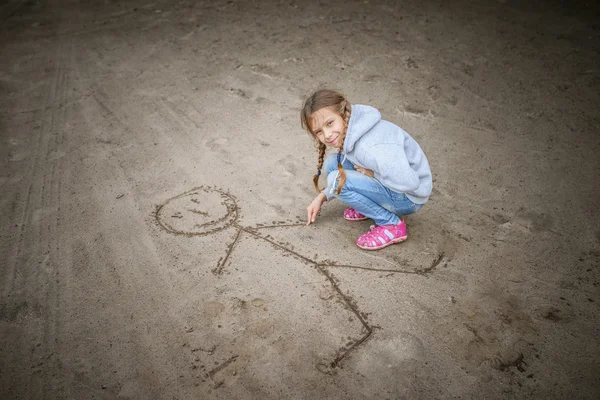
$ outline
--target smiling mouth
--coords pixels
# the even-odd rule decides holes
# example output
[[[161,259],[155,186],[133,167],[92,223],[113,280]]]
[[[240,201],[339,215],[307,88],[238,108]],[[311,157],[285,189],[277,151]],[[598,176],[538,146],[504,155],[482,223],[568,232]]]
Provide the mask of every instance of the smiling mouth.
[[[331,140],[327,141],[328,144],[331,144],[338,140],[339,135],[337,136]]]

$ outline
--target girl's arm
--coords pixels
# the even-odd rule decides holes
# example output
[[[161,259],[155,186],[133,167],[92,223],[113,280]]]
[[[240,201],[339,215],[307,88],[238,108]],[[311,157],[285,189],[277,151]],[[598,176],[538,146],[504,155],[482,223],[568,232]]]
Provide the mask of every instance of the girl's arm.
[[[315,198],[307,208],[307,214],[308,220],[307,225],[310,225],[310,223],[314,223],[318,214],[319,214],[322,205],[327,199],[326,195],[321,191]]]

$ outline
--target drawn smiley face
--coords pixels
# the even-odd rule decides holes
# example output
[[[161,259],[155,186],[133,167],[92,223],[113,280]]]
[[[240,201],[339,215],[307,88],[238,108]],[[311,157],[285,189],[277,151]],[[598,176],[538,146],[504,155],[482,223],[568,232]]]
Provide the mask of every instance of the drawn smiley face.
[[[238,216],[238,209],[234,198],[221,190],[200,186],[170,199],[165,203],[156,208],[156,218],[161,227],[172,233],[189,236],[207,235],[226,228],[234,223]]]

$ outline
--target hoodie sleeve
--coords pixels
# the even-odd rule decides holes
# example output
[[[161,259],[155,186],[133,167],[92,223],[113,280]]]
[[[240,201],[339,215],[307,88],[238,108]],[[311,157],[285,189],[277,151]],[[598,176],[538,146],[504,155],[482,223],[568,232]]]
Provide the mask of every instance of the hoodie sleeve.
[[[337,196],[333,193],[332,192],[331,188],[327,187],[320,192],[326,195],[326,201],[330,201],[331,199],[336,197]]]
[[[416,191],[420,184],[420,180],[417,172],[412,169],[407,158],[404,147],[397,143],[391,143],[387,144],[379,144],[371,146],[365,153],[365,166],[373,170],[375,178],[385,186],[396,192],[403,193]]]
[[[333,198],[337,197],[336,193],[335,195],[336,188],[337,190],[338,183],[337,178],[338,180],[339,172],[335,170],[335,179],[333,179],[333,183],[328,175],[327,179],[327,187],[320,192],[326,195],[326,201],[330,201]]]

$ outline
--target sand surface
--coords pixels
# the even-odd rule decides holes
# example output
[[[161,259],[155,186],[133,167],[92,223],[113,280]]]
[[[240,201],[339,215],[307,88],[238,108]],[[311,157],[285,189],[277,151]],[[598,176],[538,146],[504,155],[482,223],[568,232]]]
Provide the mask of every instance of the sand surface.
[[[598,12],[580,3],[499,1],[143,1],[12,1],[0,4],[0,399],[484,399],[596,399],[600,397],[600,200],[600,49]],[[299,123],[299,109],[305,96],[321,85],[338,88],[353,102],[377,106],[385,118],[410,132],[427,154],[435,178],[431,202],[407,219],[409,241],[374,253],[362,251],[353,244],[371,222],[344,222],[341,202],[327,203],[315,226],[304,227],[305,209],[314,196],[311,179],[316,169],[316,150]]]

